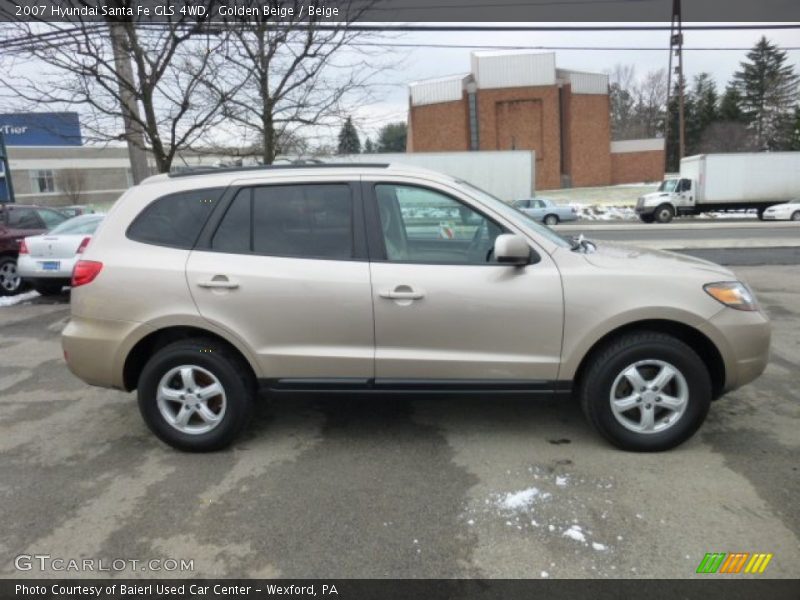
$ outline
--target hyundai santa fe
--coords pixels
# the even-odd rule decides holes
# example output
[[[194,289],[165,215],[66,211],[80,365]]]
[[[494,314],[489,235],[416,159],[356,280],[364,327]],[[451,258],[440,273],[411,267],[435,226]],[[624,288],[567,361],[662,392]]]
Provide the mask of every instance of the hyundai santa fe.
[[[627,450],[656,451],[674,447],[690,437],[704,421],[712,400],[753,380],[766,368],[771,329],[751,290],[726,268],[695,258],[613,244],[564,239],[491,195],[452,177],[401,165],[360,164],[213,170],[154,176],[126,192],[108,214],[73,270],[71,318],[63,333],[64,355],[72,372],[89,384],[137,392],[140,412],[155,436],[183,450],[208,451],[228,446],[247,423],[259,392],[430,393],[480,394],[489,403],[503,394],[576,396],[591,424],[612,443]]]

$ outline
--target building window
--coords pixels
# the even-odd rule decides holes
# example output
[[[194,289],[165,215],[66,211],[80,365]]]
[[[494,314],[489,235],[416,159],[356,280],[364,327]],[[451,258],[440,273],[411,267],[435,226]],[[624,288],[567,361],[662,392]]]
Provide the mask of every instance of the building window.
[[[40,170],[30,171],[32,193],[55,193],[56,189],[55,187],[54,174],[52,170],[47,169],[45,170]]]

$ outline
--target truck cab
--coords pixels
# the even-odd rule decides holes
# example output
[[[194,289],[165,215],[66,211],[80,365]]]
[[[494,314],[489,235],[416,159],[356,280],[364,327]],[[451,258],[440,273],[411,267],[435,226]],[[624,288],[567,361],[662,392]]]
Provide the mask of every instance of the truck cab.
[[[662,181],[657,191],[642,196],[638,199],[635,211],[642,221],[648,223],[656,222],[661,223],[669,223],[674,216],[684,214],[696,214],[695,201],[695,192],[696,186],[692,179],[672,177]]]

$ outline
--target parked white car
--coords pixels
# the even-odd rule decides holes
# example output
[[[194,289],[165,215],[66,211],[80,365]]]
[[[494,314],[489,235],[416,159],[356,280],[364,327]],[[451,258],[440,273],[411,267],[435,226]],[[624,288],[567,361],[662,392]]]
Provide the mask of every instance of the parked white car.
[[[771,206],[764,211],[763,216],[763,220],[783,220],[800,221],[800,198],[796,198],[788,202]]]
[[[68,219],[47,233],[24,238],[20,245],[17,268],[20,278],[31,284],[41,295],[52,295],[59,294],[63,287],[70,284],[73,268],[104,216],[100,214],[87,214]]]

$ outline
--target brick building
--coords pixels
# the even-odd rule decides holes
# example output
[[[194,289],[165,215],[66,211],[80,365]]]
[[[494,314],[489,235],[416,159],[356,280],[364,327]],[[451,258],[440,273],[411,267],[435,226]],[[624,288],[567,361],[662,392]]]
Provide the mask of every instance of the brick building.
[[[663,139],[611,141],[608,75],[557,69],[554,53],[514,52],[472,52],[470,73],[410,83],[410,107],[407,152],[420,152],[494,150],[531,150],[536,153],[536,189],[590,186],[658,180],[663,176],[664,150]]]

